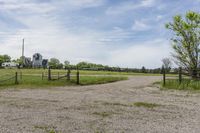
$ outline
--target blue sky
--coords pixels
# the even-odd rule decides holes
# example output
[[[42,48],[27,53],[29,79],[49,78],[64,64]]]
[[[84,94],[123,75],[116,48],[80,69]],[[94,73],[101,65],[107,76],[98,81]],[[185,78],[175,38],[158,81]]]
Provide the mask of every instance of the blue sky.
[[[25,38],[25,55],[30,58],[35,52],[39,52],[46,58],[56,57],[60,59],[61,61],[68,60],[73,64],[81,61],[85,61],[123,67],[137,67],[139,68],[143,66],[150,68],[156,68],[161,66],[161,59],[165,57],[170,57],[171,48],[170,37],[173,35],[169,31],[165,29],[165,23],[171,21],[173,16],[177,14],[184,14],[189,10],[199,12],[200,0],[0,0],[0,54],[8,54],[17,59],[21,54],[21,50],[22,38]]]

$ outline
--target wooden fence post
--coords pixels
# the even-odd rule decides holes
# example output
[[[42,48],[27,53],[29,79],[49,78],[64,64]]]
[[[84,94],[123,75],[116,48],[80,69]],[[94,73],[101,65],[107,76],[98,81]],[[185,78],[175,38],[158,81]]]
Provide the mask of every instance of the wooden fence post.
[[[179,84],[183,83],[182,82],[182,67],[179,67]]]
[[[49,66],[48,73],[48,79],[50,82],[51,78],[51,70]]]
[[[60,77],[60,73],[58,71],[58,80]]]
[[[77,84],[79,85],[80,84],[80,80],[79,71],[77,71]]]
[[[68,69],[67,76],[67,80],[70,80],[70,73],[71,73],[70,69]]]
[[[164,87],[166,83],[166,71],[164,67],[163,68],[163,83]]]
[[[42,81],[44,77],[44,73],[42,71]]]
[[[16,84],[20,83],[18,81],[18,72],[16,72],[15,75],[15,84]]]

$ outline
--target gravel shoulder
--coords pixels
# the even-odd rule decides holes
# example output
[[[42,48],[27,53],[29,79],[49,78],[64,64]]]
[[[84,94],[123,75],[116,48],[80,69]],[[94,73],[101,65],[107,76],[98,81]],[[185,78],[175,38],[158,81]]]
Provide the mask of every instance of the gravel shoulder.
[[[136,76],[128,78],[129,80],[100,85],[82,86],[76,86],[52,88],[40,89],[8,89],[0,91],[0,133],[48,133],[52,132],[65,133],[69,132],[86,133],[90,132],[93,133],[104,132],[108,133],[112,132],[119,133],[125,132],[154,133],[167,133],[171,132],[184,133],[195,133],[200,131],[200,93],[195,93],[183,91],[162,91],[158,88],[152,86],[153,82],[161,80],[161,77],[153,76]],[[133,106],[135,102],[155,103],[161,106],[151,108]]]

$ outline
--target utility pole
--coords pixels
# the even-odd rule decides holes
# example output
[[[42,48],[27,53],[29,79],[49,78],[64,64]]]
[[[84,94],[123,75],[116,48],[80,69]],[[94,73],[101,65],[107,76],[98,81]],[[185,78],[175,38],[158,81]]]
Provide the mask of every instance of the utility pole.
[[[24,59],[25,61],[24,52],[24,38],[22,41],[22,68],[24,65]]]

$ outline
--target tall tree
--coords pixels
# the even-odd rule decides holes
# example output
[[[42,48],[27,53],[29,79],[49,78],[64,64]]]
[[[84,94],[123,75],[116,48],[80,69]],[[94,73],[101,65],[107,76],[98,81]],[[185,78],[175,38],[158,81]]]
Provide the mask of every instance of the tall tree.
[[[69,66],[70,64],[71,63],[67,60],[65,60],[64,63],[65,66]]]
[[[10,62],[11,61],[11,57],[8,55],[3,55],[4,61],[5,62]]]
[[[51,58],[49,62],[49,66],[55,69],[56,68],[58,67],[60,63],[59,59],[55,58]]]
[[[162,59],[163,65],[163,66],[167,72],[169,72],[171,68],[172,64],[171,60],[168,58],[164,58]]]
[[[2,63],[6,62],[10,62],[11,61],[11,57],[8,55],[0,55],[0,65],[1,67]]]
[[[147,72],[145,67],[143,66],[141,70],[142,73],[146,73]]]
[[[200,15],[198,12],[194,12],[190,11],[188,12],[187,12],[184,18],[182,16],[178,15],[173,18],[173,22],[166,24],[166,28],[172,30],[174,33],[174,37],[172,38],[174,53],[173,51],[173,56],[175,60],[175,61],[179,66],[183,67],[189,72],[192,77],[193,78],[197,78],[198,72],[197,70],[199,66],[200,58],[199,54],[200,52]]]

